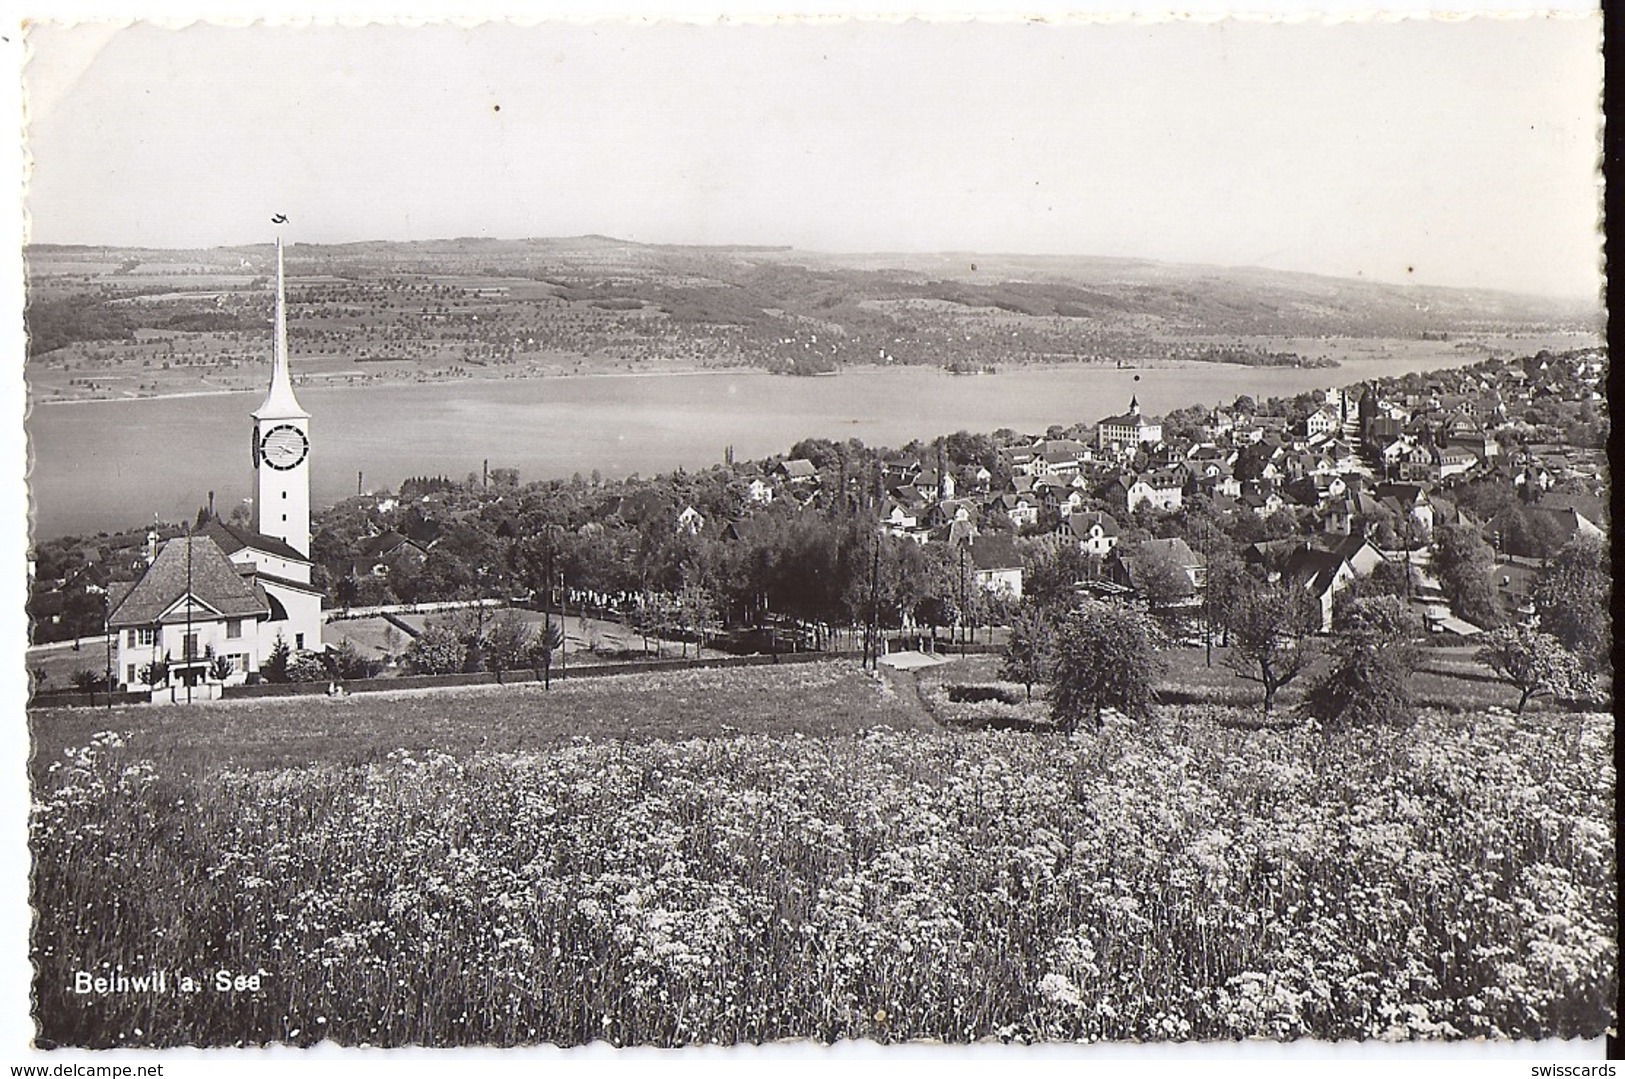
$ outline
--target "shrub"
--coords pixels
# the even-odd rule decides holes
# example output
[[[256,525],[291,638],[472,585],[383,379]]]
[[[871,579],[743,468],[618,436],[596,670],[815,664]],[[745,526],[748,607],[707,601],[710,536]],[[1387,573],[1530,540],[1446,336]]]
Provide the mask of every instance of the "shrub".
[[[1353,600],[1348,606],[1345,625],[1336,638],[1334,666],[1310,688],[1299,707],[1300,714],[1319,720],[1330,730],[1378,726],[1407,726],[1415,720],[1408,680],[1418,661],[1418,650],[1409,642],[1416,622],[1398,597],[1380,596]]]
[[[483,630],[483,659],[485,666],[497,675],[500,682],[504,671],[520,667],[526,662],[533,636],[530,626],[514,611],[510,609],[498,613]]]
[[[363,656],[350,640],[344,640],[324,654],[333,676],[346,680],[362,680],[376,677],[382,671],[382,662]]]
[[[287,671],[292,651],[280,632],[267,658],[260,666],[260,673],[265,682],[282,683],[289,681]]]
[[[285,673],[287,682],[302,683],[328,681],[331,676],[327,666],[317,653],[301,651],[294,654],[287,663]]]
[[[949,700],[956,703],[978,703],[992,701],[1012,705],[1022,703],[1022,695],[1011,687],[994,684],[950,684],[945,688]]]
[[[144,683],[151,686],[159,686],[167,683],[171,658],[167,652],[162,660],[155,660],[143,666],[140,672],[141,678]]]
[[[468,653],[465,643],[459,635],[449,627],[436,623],[430,623],[408,646],[403,657],[410,671],[415,674],[445,674],[463,672]]]
[[[1053,685],[1051,692],[1052,717],[1062,731],[1074,731],[1082,720],[1089,717],[1099,730],[1102,710],[1112,708],[1135,720],[1149,717],[1156,698],[1152,682],[1162,669],[1158,654],[1162,636],[1142,610],[1090,600],[1070,611],[1061,624],[1057,636]]]

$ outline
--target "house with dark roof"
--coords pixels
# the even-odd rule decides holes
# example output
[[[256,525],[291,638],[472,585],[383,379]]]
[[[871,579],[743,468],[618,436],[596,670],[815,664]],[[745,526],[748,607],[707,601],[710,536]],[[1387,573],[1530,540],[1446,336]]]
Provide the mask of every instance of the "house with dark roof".
[[[1352,566],[1338,553],[1302,544],[1287,557],[1282,576],[1294,586],[1317,600],[1320,611],[1320,632],[1329,632],[1332,626],[1332,611],[1336,594],[1346,588],[1355,576]]]
[[[1153,574],[1165,566],[1175,566],[1181,575],[1172,602],[1174,606],[1187,606],[1196,604],[1205,588],[1207,563],[1203,555],[1192,550],[1184,539],[1176,538],[1150,539],[1141,542],[1134,551],[1125,551],[1121,546],[1114,549],[1106,565],[1107,575],[1111,579],[1138,591],[1145,591]]]
[[[275,612],[264,587],[249,573],[242,573],[210,535],[201,533],[165,542],[146,571],[137,581],[113,588],[107,624],[116,641],[116,675],[125,688],[143,688],[165,683],[197,686],[209,681],[216,661],[231,668],[223,680],[240,682],[258,671],[263,655],[260,646],[262,625],[270,622]],[[166,679],[153,678],[154,668],[168,665]]]
[[[1606,541],[1608,533],[1606,506],[1599,497],[1586,495],[1558,494],[1547,494],[1537,503],[1526,507],[1525,512],[1543,518],[1553,526],[1564,542],[1580,537]]]
[[[1012,537],[1006,534],[980,532],[968,522],[953,522],[946,542],[951,549],[961,550],[974,581],[984,591],[1001,595],[1011,600],[1019,600],[1023,594],[1024,562],[1016,548]]]
[[[1114,549],[1120,536],[1120,528],[1115,518],[1102,511],[1074,512],[1062,520],[1056,532],[1063,540],[1076,543],[1083,553],[1103,559]]]
[[[427,548],[406,536],[393,530],[388,530],[365,540],[351,564],[351,574],[356,577],[386,577],[400,567],[414,568],[421,565],[427,555]]]

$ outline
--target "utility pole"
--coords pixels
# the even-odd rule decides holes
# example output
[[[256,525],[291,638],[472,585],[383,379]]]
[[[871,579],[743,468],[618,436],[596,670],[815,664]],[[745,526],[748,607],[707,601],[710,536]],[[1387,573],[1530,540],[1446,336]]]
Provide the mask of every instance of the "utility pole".
[[[187,665],[183,677],[186,684],[188,706],[192,703],[192,629],[191,619],[193,599],[192,556],[193,534],[191,525],[189,523],[186,537],[187,571],[186,622],[183,640],[183,656]]]
[[[878,628],[878,576],[880,560],[880,534],[878,526],[874,536],[870,596],[870,607],[869,624],[865,650],[868,657],[872,659],[873,669],[878,670],[879,651]]]
[[[547,587],[544,593],[544,646],[550,649],[552,640],[551,627],[551,608],[554,597],[554,581],[553,574],[555,537],[551,525],[549,527],[547,557],[546,580]],[[551,655],[545,673],[544,688],[550,689]],[[561,638],[561,663],[562,661],[562,636]]]
[[[959,635],[960,639],[960,652],[962,659],[966,653],[965,626],[968,615],[966,600],[965,556],[966,544],[961,543],[959,547],[959,576],[960,592],[959,619],[961,623]]]
[[[106,708],[110,710],[115,681],[112,663],[112,640],[110,622],[110,595],[104,590],[102,597],[104,612],[104,636],[106,644],[106,659],[107,693]]]
[[[1406,562],[1405,583],[1405,595],[1407,600],[1413,598],[1412,575],[1412,554],[1411,550],[1412,536],[1412,517],[1408,509],[1405,513],[1405,558]]]

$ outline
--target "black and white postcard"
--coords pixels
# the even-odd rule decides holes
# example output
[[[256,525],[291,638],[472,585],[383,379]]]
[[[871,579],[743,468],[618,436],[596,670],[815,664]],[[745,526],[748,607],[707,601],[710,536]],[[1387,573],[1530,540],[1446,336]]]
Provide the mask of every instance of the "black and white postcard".
[[[271,1067],[378,1065],[356,1048],[506,1048],[512,1057],[787,1044],[827,1066],[846,1052],[987,1061],[1225,1058],[1235,1067],[1353,1051],[1369,1062],[1601,1062],[1618,999],[1606,335],[1600,260],[1600,14],[1581,10],[1454,17],[1110,17],[1100,11],[972,18],[636,18],[18,23],[24,114],[18,402],[28,519],[17,539],[14,696],[18,852],[7,864],[17,995],[10,1060],[154,1067],[175,1055],[81,1051],[239,1047]]]

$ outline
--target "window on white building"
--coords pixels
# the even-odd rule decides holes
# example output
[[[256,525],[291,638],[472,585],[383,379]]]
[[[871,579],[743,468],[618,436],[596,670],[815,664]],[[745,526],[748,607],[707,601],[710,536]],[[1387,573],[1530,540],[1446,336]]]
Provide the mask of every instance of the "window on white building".
[[[226,623],[226,629],[225,636],[229,639],[239,639],[242,635],[242,619],[228,619]]]

